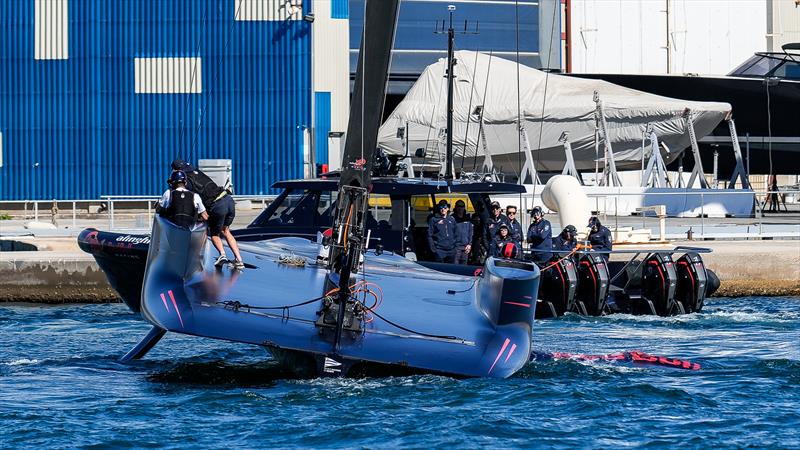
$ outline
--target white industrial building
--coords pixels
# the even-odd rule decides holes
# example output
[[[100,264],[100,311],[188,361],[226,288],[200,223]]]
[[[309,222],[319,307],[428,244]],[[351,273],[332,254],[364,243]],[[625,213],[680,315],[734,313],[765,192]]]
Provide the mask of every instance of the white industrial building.
[[[800,42],[800,0],[567,0],[564,26],[566,42],[564,68],[570,72],[581,73],[682,74],[686,73],[719,75],[728,73],[757,51],[779,51],[782,44],[789,42]]]

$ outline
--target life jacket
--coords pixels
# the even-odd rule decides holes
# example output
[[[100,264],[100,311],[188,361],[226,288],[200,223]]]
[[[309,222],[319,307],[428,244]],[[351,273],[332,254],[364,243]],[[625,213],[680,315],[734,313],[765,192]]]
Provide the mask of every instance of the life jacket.
[[[166,210],[166,217],[175,224],[181,227],[190,228],[196,223],[197,212],[194,203],[194,193],[187,190],[178,190],[174,189],[170,191],[170,203]]]
[[[218,185],[209,177],[204,173],[197,169],[185,171],[187,177],[188,183],[187,185],[191,190],[199,195],[206,209],[210,209],[211,206],[224,191],[224,189]]]

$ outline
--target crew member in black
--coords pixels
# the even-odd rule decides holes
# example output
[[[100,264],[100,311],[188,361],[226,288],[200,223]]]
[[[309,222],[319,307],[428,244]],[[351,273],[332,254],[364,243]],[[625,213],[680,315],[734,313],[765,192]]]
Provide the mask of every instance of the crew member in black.
[[[516,244],[521,248],[524,237],[523,229],[521,223],[517,219],[517,207],[513,205],[508,205],[506,208],[506,212],[507,222],[509,226],[510,235]]]
[[[532,221],[527,233],[527,241],[531,246],[533,261],[537,263],[542,263],[548,261],[552,256],[552,229],[549,221],[543,218],[543,212],[540,206],[535,206],[531,213]]]
[[[454,218],[456,223],[455,234],[455,264],[467,264],[472,248],[472,244],[474,227],[470,217],[466,213],[466,207],[463,200],[457,200],[455,204],[454,213]]]
[[[473,204],[475,208],[475,211],[472,216],[473,232],[472,249],[470,253],[470,263],[474,265],[483,265],[488,254],[488,246],[485,240],[485,225],[488,215],[484,201],[480,201]]]
[[[187,178],[187,188],[199,195],[208,212],[208,232],[214,246],[217,250],[219,255],[215,262],[215,266],[220,267],[229,261],[226,255],[221,239],[224,237],[234,256],[233,267],[238,270],[243,270],[245,266],[242,260],[236,240],[229,230],[235,216],[235,203],[227,190],[217,185],[213,180],[200,170],[193,167],[187,162],[177,158],[171,165],[174,171],[183,171]]]
[[[180,171],[175,171],[170,176],[168,183],[171,186],[163,194],[156,207],[157,213],[166,218],[176,225],[188,229],[195,225],[198,220],[198,216],[203,220],[208,220],[208,215],[200,197],[196,194],[186,189],[186,176],[184,172]]]
[[[576,227],[572,225],[567,225],[557,237],[553,239],[553,250],[560,253],[571,252],[576,247],[577,243],[576,241],[577,231]]]
[[[455,263],[455,247],[456,243],[455,236],[456,221],[453,217],[448,215],[449,211],[449,205],[446,200],[441,200],[437,205],[437,212],[430,219],[428,223],[428,243],[436,262]]]
[[[519,247],[513,239],[510,233],[510,230],[507,224],[504,223],[499,225],[497,234],[492,247],[491,256],[498,257],[511,258],[513,259],[518,257],[521,253]]]
[[[610,230],[601,224],[600,220],[596,217],[592,217],[589,221],[588,225],[591,230],[588,237],[593,250],[600,251],[612,251],[612,239]],[[607,260],[609,255],[604,253],[603,257]]]
[[[497,246],[498,227],[503,224],[508,225],[508,220],[506,216],[502,214],[502,210],[499,202],[493,201],[490,205],[490,213],[485,225],[485,229],[484,234],[490,256],[495,256],[493,248]]]

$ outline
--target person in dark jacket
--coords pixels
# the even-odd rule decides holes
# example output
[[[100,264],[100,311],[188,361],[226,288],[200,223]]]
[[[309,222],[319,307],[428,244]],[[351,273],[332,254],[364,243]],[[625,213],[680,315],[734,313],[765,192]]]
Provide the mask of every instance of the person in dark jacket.
[[[199,195],[186,189],[186,176],[184,172],[180,171],[175,171],[170,176],[168,183],[171,186],[163,194],[156,207],[156,212],[161,216],[166,218],[176,225],[188,229],[195,225],[198,220],[198,216],[203,220],[208,220],[208,215]]]
[[[445,200],[441,200],[437,205],[436,213],[431,217],[428,223],[428,243],[436,262],[455,263],[455,250],[456,242],[455,235],[456,221],[452,216],[448,215],[449,211],[449,205]]]
[[[590,228],[590,232],[588,238],[593,250],[598,251],[612,251],[612,239],[610,230],[606,227],[602,225],[598,217],[595,216],[590,219],[588,225]],[[604,254],[603,257],[608,260],[608,254]]]
[[[497,243],[498,230],[500,225],[504,224],[508,227],[508,220],[506,216],[502,214],[502,209],[498,201],[494,201],[490,203],[490,208],[489,216],[485,223],[484,236],[490,256]]]
[[[455,234],[455,264],[467,264],[472,248],[472,244],[474,227],[470,217],[466,213],[466,208],[463,200],[459,200],[455,202],[454,215],[454,219],[456,223]]]
[[[513,239],[510,233],[510,230],[507,224],[504,223],[499,225],[497,234],[491,249],[491,256],[505,258],[514,259],[518,258],[521,253],[519,247]]]
[[[528,229],[527,236],[527,241],[530,245],[532,252],[533,261],[537,263],[542,263],[548,261],[552,256],[552,229],[549,221],[543,218],[543,212],[540,206],[535,206],[531,212],[532,222]]]
[[[199,195],[208,213],[208,233],[214,246],[219,254],[215,262],[215,267],[220,267],[226,263],[230,262],[227,257],[221,239],[225,239],[234,256],[233,267],[238,270],[243,270],[245,266],[242,260],[236,240],[230,231],[230,227],[235,217],[235,203],[227,191],[218,185],[204,173],[187,162],[177,158],[171,165],[173,171],[181,171],[185,173],[187,178],[187,188]]]
[[[524,236],[522,227],[521,223],[517,219],[517,207],[513,205],[508,205],[506,208],[506,215],[510,233],[511,237],[517,245],[521,248]]]
[[[557,237],[553,239],[553,251],[561,253],[567,253],[572,251],[576,247],[577,243],[576,239],[577,233],[576,227],[572,225],[567,225]]]

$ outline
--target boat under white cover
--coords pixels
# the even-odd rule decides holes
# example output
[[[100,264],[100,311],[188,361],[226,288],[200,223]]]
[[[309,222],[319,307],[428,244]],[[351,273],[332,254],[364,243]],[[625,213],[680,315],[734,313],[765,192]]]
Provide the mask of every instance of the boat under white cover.
[[[477,106],[483,106],[484,136],[495,167],[507,173],[517,173],[526,156],[519,153],[520,135],[517,130],[518,103],[537,171],[562,171],[566,160],[563,144],[558,141],[563,132],[568,132],[577,170],[594,170],[596,159],[603,166],[603,150],[601,145],[598,159],[595,147],[595,91],[602,102],[618,169],[640,168],[642,137],[648,123],[652,123],[658,137],[671,151],[667,154],[662,148],[662,155],[668,164],[690,145],[684,115],[687,108],[694,112],[694,127],[698,139],[710,133],[732,110],[728,103],[688,101],[654,95],[626,88],[600,80],[582,79],[546,73],[526,66],[519,66],[519,92],[517,88],[517,65],[511,61],[479,52],[457,51],[455,72],[453,137],[456,171],[462,169],[469,171],[481,168],[484,154],[483,146],[479,144],[479,118],[474,113]],[[380,129],[379,146],[390,154],[405,155],[404,140],[408,138],[408,146],[411,156],[417,148],[426,148],[428,162],[443,160],[446,114],[447,96],[446,59],[442,59],[427,68]],[[398,137],[398,128],[405,128],[406,138]],[[650,149],[648,144],[644,157],[649,159]]]

